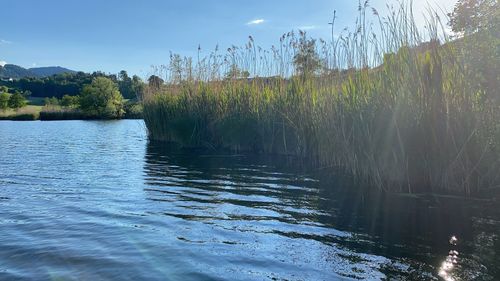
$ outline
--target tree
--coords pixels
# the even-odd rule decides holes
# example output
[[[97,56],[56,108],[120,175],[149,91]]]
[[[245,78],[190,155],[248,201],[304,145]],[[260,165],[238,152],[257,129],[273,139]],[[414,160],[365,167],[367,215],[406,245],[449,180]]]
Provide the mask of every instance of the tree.
[[[16,89],[22,92],[28,91],[32,92],[32,97],[50,97],[54,96],[60,99],[65,93],[74,96],[79,95],[84,85],[91,84],[93,78],[98,77],[111,77],[101,72],[89,73],[79,72],[74,73],[65,73],[43,78],[24,78],[10,82],[8,87]]]
[[[8,101],[8,106],[11,108],[16,110],[20,108],[25,106],[27,102],[23,95],[19,92],[17,92],[10,96],[10,97]]]
[[[133,89],[133,80],[129,77],[127,72],[123,69],[118,75],[118,81],[119,89],[124,98],[128,99],[132,99],[136,98],[136,96]]]
[[[56,98],[58,97],[53,97],[49,98],[47,96],[44,100],[44,105],[47,106],[55,106],[59,105],[59,99]]]
[[[308,39],[305,32],[301,31],[300,36],[298,43],[298,48],[297,52],[294,57],[294,63],[297,73],[304,76],[311,75],[315,73],[321,66],[320,59],[316,51],[316,41],[313,39]]]
[[[132,88],[136,98],[141,101],[144,95],[145,86],[141,78],[136,75],[134,75],[132,79]]]
[[[32,94],[33,93],[29,90],[25,90],[25,92],[24,90],[22,94],[25,98],[29,98]]]
[[[241,78],[245,79],[249,77],[250,75],[251,74],[247,71],[242,71],[236,64],[232,64],[229,69],[225,76],[226,79],[241,79]]]
[[[5,92],[0,92],[0,110],[1,110],[5,111],[9,106],[9,94]]]
[[[98,77],[93,80],[91,84],[86,86],[83,88],[80,100],[80,108],[85,112],[90,115],[101,118],[119,118],[124,114],[123,105],[123,97],[120,92],[117,85],[111,79],[103,77]]]
[[[460,58],[466,70],[475,75],[475,79],[470,79],[469,83],[473,83],[483,90],[490,99],[500,104],[500,93],[498,90],[500,82],[500,58],[499,54],[500,38],[500,7],[497,0],[459,0],[455,7],[453,13],[449,14],[450,18],[449,24],[453,31],[466,39],[457,41],[461,49]]]
[[[155,75],[151,75],[148,79],[148,81],[150,88],[157,90],[160,89],[161,85],[164,83],[164,80],[159,77]]]
[[[0,86],[0,93],[8,93],[9,92],[9,88],[5,86]]]
[[[240,72],[240,70],[237,66],[236,64],[232,64],[227,72],[225,76],[226,79],[235,79],[239,78],[241,70]]]
[[[498,0],[460,0],[455,6],[453,12],[449,14],[450,20],[449,24],[454,32],[465,35],[468,35],[484,29],[491,29],[499,26],[500,10],[498,4]]]
[[[77,107],[79,104],[79,96],[76,96],[64,95],[61,100],[60,103],[61,106],[66,107]]]
[[[183,79],[183,62],[182,57],[178,54],[172,54],[171,52],[170,56],[170,60],[169,69],[172,76],[172,77],[171,81],[175,83],[180,83]]]

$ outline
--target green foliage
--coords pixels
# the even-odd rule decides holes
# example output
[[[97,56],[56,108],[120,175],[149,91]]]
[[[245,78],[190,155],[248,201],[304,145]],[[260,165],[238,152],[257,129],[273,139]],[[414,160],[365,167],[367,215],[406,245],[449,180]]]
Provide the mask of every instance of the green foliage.
[[[136,97],[133,86],[133,80],[129,77],[127,72],[123,69],[118,75],[118,83],[119,89],[121,93],[125,99],[135,99]]]
[[[153,89],[158,90],[163,85],[165,81],[161,78],[155,75],[151,75],[148,79],[148,83],[150,88]]]
[[[46,98],[54,97],[61,99],[64,95],[75,96],[80,94],[84,86],[89,84],[97,77],[105,77],[110,79],[119,84],[119,90],[126,99],[141,99],[145,90],[145,84],[140,77],[134,75],[131,79],[128,75],[126,71],[122,71],[117,75],[107,75],[101,72],[87,73],[82,72],[68,73],[64,73],[43,78],[24,78],[12,81],[0,81],[0,87],[7,86],[23,93],[26,98],[31,97],[39,97]]]
[[[267,52],[259,52],[252,41],[237,54],[231,50],[222,64],[214,63],[217,54],[200,60],[200,68],[195,70],[196,80],[169,81],[166,85],[151,83],[154,88],[144,97],[144,117],[150,139],[178,142],[187,147],[201,147],[291,155],[304,159],[314,166],[340,168],[361,181],[379,189],[403,192],[451,192],[469,194],[500,186],[498,174],[500,167],[500,104],[493,98],[498,95],[498,73],[481,67],[479,63],[470,62],[468,54],[474,53],[478,62],[490,61],[488,68],[494,69],[500,65],[499,44],[493,35],[482,37],[490,52],[474,52],[475,46],[462,40],[441,45],[436,35],[437,25],[428,27],[428,35],[417,34],[415,22],[410,9],[403,5],[384,21],[380,21],[380,38],[372,38],[361,19],[353,32],[321,47],[326,52],[318,53],[314,42],[302,35],[298,38],[292,33],[282,36],[279,47]],[[268,78],[238,79],[220,79],[235,67],[241,69],[255,68],[252,76],[257,77],[259,69]],[[317,60],[328,67],[326,74],[317,72]],[[482,82],[492,72],[496,78]],[[294,71],[306,75],[294,76]]]
[[[132,90],[135,96],[134,95],[134,99],[141,100],[142,100],[145,90],[145,85],[141,78],[136,75],[134,75],[132,79]]]
[[[455,7],[453,12],[449,14],[450,20],[449,24],[454,32],[467,35],[483,30],[488,29],[492,30],[500,27],[500,8],[497,0],[459,0]]]
[[[12,94],[9,99],[8,102],[9,107],[16,110],[23,107],[27,104],[27,102],[25,98],[21,93],[17,92],[13,94]]]
[[[0,110],[2,110],[4,111],[9,108],[9,94],[6,92],[0,92]]]
[[[124,107],[125,113],[124,118],[129,119],[142,119],[143,109],[143,107],[141,103],[133,102],[129,101],[127,102],[126,102]]]
[[[131,79],[128,75],[126,71],[122,70],[118,75],[118,81],[119,89],[125,99],[136,100],[142,98],[144,91],[144,83],[141,78],[136,75],[134,75]]]
[[[9,99],[8,88],[4,86],[0,86],[0,110],[6,111],[5,110],[9,107],[8,103]]]
[[[450,18],[449,24],[454,32],[466,36],[459,38],[455,43],[459,49],[457,56],[463,64],[464,70],[475,75],[474,80],[470,81],[483,90],[483,94],[487,96],[496,104],[500,104],[500,94],[498,90],[498,86],[500,82],[500,65],[498,61],[500,54],[500,7],[497,0],[460,0],[456,5],[453,13],[449,14]]]
[[[55,106],[59,105],[59,99],[55,97],[48,98],[48,97],[44,99],[44,105],[47,106]]]
[[[29,90],[24,90],[26,91],[22,91],[22,95],[26,98],[29,98],[32,94],[33,93]]]
[[[80,103],[80,108],[89,115],[101,118],[119,118],[124,114],[123,105],[123,98],[116,84],[111,79],[103,77],[98,77],[93,80],[91,84],[84,87],[81,94]]]
[[[84,86],[91,83],[94,78],[99,77],[112,77],[100,72],[95,72],[90,74],[82,72],[78,72],[76,73],[65,73],[43,78],[24,78],[10,82],[4,81],[0,81],[0,85],[2,84],[22,92],[28,91],[32,93],[30,97],[53,97],[62,98],[63,95],[67,94],[73,96],[78,95],[82,90]]]
[[[0,86],[0,93],[8,93],[9,92],[9,88],[5,86]]]
[[[79,105],[79,96],[76,96],[64,95],[61,100],[60,103],[61,106],[66,107],[78,107]]]

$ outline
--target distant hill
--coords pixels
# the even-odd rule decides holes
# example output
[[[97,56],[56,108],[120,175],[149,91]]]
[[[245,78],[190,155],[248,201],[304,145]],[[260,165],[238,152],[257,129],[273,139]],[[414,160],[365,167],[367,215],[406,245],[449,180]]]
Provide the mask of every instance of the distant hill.
[[[7,64],[2,67],[0,65],[0,78],[11,78],[18,79],[26,77],[38,77],[38,76],[29,70],[19,66],[11,64]]]
[[[0,65],[0,78],[9,78],[18,79],[30,77],[41,78],[48,77],[56,74],[67,73],[74,73],[75,71],[64,68],[59,66],[55,67],[45,67],[33,68],[27,69],[20,66],[15,65],[11,64],[7,64],[2,67]]]
[[[43,67],[33,68],[27,69],[38,76],[36,77],[47,77],[63,73],[73,73],[77,72],[66,68],[65,68],[58,66],[54,66],[56,67]]]

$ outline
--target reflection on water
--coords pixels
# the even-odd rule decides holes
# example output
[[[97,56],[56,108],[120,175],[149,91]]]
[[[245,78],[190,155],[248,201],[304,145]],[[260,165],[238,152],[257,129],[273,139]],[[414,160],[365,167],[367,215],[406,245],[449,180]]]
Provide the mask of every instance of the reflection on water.
[[[495,216],[495,202],[466,201],[458,198],[401,196],[351,192],[355,189],[344,186],[346,182],[331,180],[327,183],[293,170],[274,167],[282,165],[280,161],[247,156],[197,155],[172,151],[159,144],[148,144],[145,165],[148,199],[166,202],[164,214],[209,225],[213,230],[224,231],[224,237],[234,237],[227,244],[225,251],[235,251],[239,253],[250,253],[244,245],[255,245],[253,238],[263,239],[265,247],[274,247],[273,258],[285,259],[287,263],[297,267],[328,272],[314,277],[368,279],[390,278],[420,280],[430,279],[457,280],[469,280],[476,278],[491,280],[498,274],[498,220],[494,220],[495,230],[491,234],[497,246],[489,249],[495,253],[493,259],[483,259],[474,253],[483,247],[473,242],[475,237],[484,230],[478,215]],[[213,238],[213,232],[191,233],[181,239],[189,243],[206,243]],[[286,276],[285,271],[278,266],[270,271],[283,273],[277,276]],[[459,259],[458,249],[466,253]],[[459,244],[456,234],[464,240]],[[270,268],[273,264],[265,262]],[[266,259],[261,255],[258,260]]]
[[[284,159],[268,159],[249,156],[201,155],[168,149],[163,145],[147,142],[143,123],[135,121],[101,122],[72,122],[0,122],[0,280],[340,280],[500,280],[500,209],[496,201],[463,200],[451,197],[401,196],[362,192],[340,177],[304,173],[285,164]]]

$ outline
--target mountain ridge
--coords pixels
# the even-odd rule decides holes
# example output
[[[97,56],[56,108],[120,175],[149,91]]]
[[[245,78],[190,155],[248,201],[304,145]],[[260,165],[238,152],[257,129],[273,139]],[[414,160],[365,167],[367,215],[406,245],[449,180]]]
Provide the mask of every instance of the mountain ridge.
[[[36,74],[40,77],[46,77],[63,73],[73,73],[77,72],[60,66],[50,66],[48,67],[41,67],[29,68],[28,70]]]
[[[43,78],[58,74],[67,73],[74,73],[77,71],[72,70],[59,66],[40,67],[30,68],[25,68],[17,65],[11,64],[5,64],[4,66],[0,66],[0,78],[6,79],[37,78]]]

